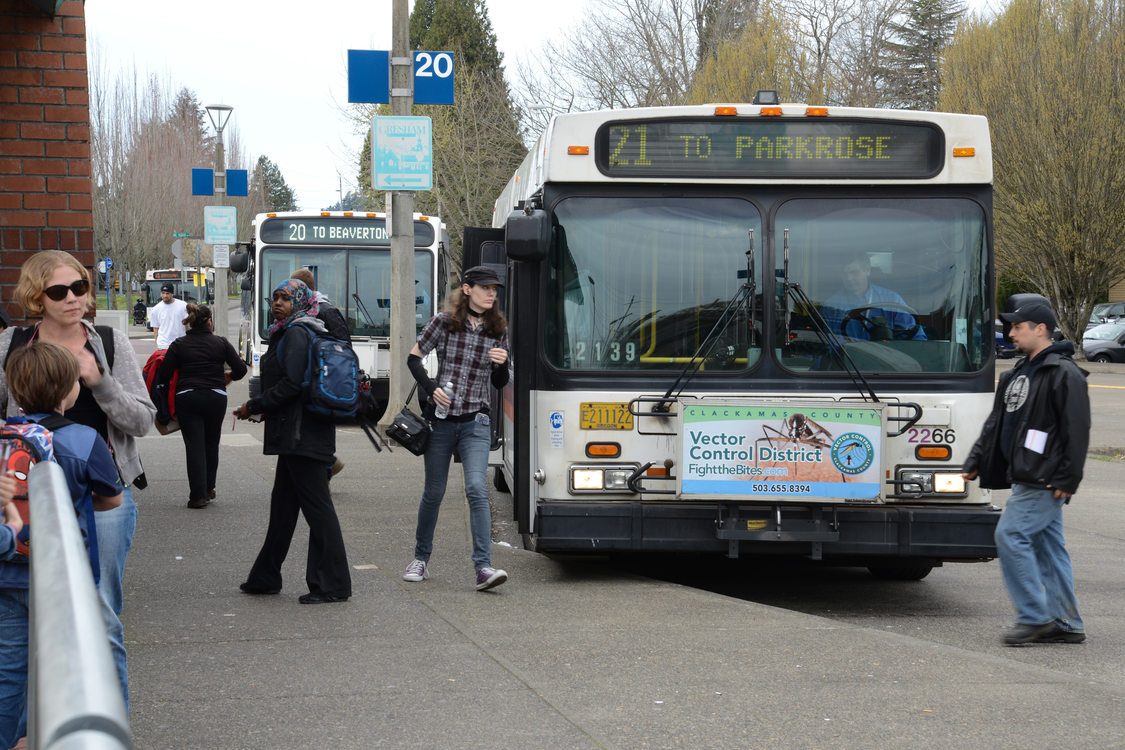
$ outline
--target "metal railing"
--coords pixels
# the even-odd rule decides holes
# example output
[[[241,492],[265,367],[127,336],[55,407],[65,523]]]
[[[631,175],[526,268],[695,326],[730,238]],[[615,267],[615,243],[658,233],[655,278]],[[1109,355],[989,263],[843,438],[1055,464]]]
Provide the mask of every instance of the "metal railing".
[[[56,463],[42,462],[33,467],[29,476],[29,502],[34,539],[30,570],[30,630],[28,686],[28,746],[34,750],[121,750],[133,747],[128,720],[86,549],[75,516],[74,507],[63,471]]]

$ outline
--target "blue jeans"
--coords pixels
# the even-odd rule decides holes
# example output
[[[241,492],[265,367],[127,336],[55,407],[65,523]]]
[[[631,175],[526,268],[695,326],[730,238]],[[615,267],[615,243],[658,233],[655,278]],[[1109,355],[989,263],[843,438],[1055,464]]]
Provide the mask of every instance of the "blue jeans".
[[[433,428],[424,457],[425,483],[419,507],[414,558],[428,562],[432,552],[432,543],[440,506],[445,492],[450,464],[455,447],[462,460],[466,495],[468,499],[473,550],[472,559],[476,570],[491,566],[491,517],[486,480],[491,439],[489,424],[486,417],[479,417],[484,421],[454,422],[443,420],[433,420]]]
[[[29,645],[29,592],[24,589],[0,589],[0,748],[12,748],[20,738],[26,735],[27,711],[27,688]]]
[[[1013,483],[1012,490],[996,529],[995,536],[1004,583],[1017,611],[1017,624],[1039,625],[1054,622],[1065,631],[1084,632],[1084,625],[1079,613],[1074,591],[1072,566],[1063,535],[1062,510],[1065,500],[1053,498],[1053,491]]]
[[[102,612],[127,711],[129,707],[127,656],[123,640],[123,626],[120,619],[123,603],[123,590],[122,581],[127,556],[132,544],[138,513],[131,487],[126,487],[123,491],[122,505],[112,510],[94,513],[98,544],[100,579],[98,590],[103,601]]]

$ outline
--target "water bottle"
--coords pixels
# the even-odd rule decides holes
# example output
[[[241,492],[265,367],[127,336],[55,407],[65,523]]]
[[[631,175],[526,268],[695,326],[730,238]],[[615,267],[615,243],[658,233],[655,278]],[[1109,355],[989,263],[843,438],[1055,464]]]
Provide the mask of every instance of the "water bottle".
[[[445,419],[448,414],[448,407],[443,406],[435,400],[434,416],[438,419]],[[451,399],[453,394],[453,385],[451,381],[448,381],[442,388],[445,394]]]

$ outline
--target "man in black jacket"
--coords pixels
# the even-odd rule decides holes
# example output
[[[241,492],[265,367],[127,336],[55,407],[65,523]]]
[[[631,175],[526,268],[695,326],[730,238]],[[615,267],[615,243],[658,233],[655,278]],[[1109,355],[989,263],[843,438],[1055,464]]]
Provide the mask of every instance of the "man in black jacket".
[[[1089,440],[1091,416],[1085,374],[1072,360],[1074,349],[1070,341],[1052,342],[1056,319],[1049,305],[1031,301],[1000,317],[1012,325],[1009,337],[1025,358],[1000,377],[994,406],[965,465],[964,479],[980,478],[982,488],[1013,490],[994,533],[1004,582],[1017,612],[1016,625],[1002,637],[1006,646],[1033,643],[1081,643],[1086,637],[1074,594],[1072,569],[1063,534],[1062,507],[1077,490],[1082,477]]]

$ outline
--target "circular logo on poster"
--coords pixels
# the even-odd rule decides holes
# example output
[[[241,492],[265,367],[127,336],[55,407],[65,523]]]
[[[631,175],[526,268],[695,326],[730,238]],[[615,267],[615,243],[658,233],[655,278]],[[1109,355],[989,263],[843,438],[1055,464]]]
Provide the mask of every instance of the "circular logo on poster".
[[[830,453],[833,464],[842,474],[857,475],[865,471],[872,465],[874,458],[874,450],[871,442],[865,435],[854,432],[849,432],[841,435],[833,442]]]

